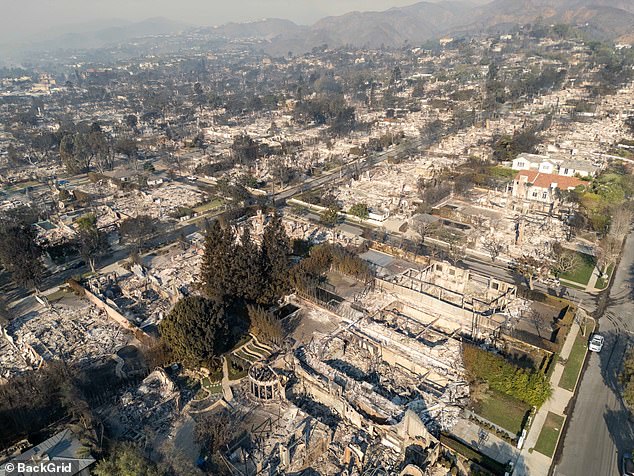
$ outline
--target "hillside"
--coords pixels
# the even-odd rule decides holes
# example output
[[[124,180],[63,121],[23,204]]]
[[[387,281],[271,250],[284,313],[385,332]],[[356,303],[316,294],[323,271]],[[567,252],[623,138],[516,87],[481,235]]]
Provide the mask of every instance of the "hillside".
[[[479,31],[501,29],[512,25],[532,23],[538,19],[554,23],[558,22],[582,25],[588,24],[589,30],[597,36],[607,39],[627,39],[634,30],[634,3],[630,0],[496,0],[484,5],[474,5],[466,2],[446,1],[438,3],[420,2],[407,7],[394,8],[381,12],[353,12],[340,16],[324,18],[311,26],[289,32],[280,30],[269,48],[270,52],[280,54],[290,50],[296,52],[308,51],[313,47],[324,44],[334,47],[349,45],[361,47],[400,46],[408,42],[415,44],[434,38],[458,32],[466,34]]]
[[[72,33],[58,34],[53,31],[39,36],[36,40],[19,45],[18,49],[33,50],[70,49],[87,49],[98,48],[131,40],[137,38],[175,33],[185,30],[189,25],[161,17],[155,17],[138,22],[110,21],[100,28],[96,22],[85,25],[74,25]]]

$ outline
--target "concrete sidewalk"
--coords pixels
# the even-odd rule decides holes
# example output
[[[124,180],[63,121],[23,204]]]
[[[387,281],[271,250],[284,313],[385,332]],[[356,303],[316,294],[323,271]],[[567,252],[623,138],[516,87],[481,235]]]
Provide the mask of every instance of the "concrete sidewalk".
[[[229,376],[228,359],[224,356],[222,357],[223,369],[222,386],[224,399],[228,402],[231,402],[233,399],[233,395],[230,383]]]
[[[552,458],[533,450],[536,444],[549,412],[554,413],[566,419],[565,410],[574,393],[558,386],[565,367],[558,359],[550,379],[550,382],[553,389],[553,393],[550,399],[539,409],[534,418],[523,447],[520,456],[523,461],[525,468],[523,472],[519,472],[520,468],[518,467],[514,475],[521,476],[547,476],[549,472],[552,462]],[[569,358],[574,343],[580,330],[579,326],[575,320],[572,325],[569,333],[561,350],[560,357],[565,361]],[[560,430],[559,438],[561,438],[561,428]]]
[[[601,277],[601,273],[598,268],[598,267],[595,266],[589,281],[586,287],[586,292],[590,293],[594,293],[599,292],[604,290],[596,287],[597,282]]]

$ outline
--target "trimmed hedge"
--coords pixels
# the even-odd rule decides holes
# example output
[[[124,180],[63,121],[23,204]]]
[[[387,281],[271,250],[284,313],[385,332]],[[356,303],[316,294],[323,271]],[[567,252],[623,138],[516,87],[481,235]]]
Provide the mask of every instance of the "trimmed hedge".
[[[497,461],[467,445],[455,439],[449,435],[443,433],[440,436],[440,443],[471,461],[481,466],[495,475],[500,476],[504,475],[507,470],[507,466]]]
[[[538,407],[542,405],[552,394],[552,388],[548,379],[542,372],[520,368],[510,363],[501,356],[491,353],[469,344],[464,344],[463,348],[464,364],[469,375],[473,378],[485,381],[491,388],[529,404]]]

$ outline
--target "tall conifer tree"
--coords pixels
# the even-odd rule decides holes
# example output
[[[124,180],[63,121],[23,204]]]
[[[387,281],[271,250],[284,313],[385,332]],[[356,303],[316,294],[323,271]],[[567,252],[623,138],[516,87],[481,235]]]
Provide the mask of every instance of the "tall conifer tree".
[[[233,296],[233,281],[232,277],[233,269],[231,262],[233,258],[234,245],[233,240],[233,234],[229,228],[223,229],[218,221],[214,221],[208,229],[205,240],[205,250],[201,267],[200,283],[202,291],[208,298],[223,301],[228,297]]]
[[[261,252],[263,269],[263,274],[266,280],[264,287],[258,301],[263,304],[271,304],[290,290],[289,278],[288,274],[290,267],[290,257],[291,249],[290,240],[283,226],[281,217],[276,213],[266,226],[264,232]]]

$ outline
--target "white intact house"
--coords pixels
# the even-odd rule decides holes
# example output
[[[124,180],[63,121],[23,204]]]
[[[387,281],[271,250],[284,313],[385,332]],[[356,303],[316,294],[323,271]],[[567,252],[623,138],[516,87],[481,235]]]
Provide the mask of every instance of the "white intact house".
[[[600,172],[601,167],[588,161],[579,159],[575,160],[562,157],[553,157],[542,155],[523,153],[512,161],[512,169],[517,170],[536,171],[540,173],[558,175],[570,177],[578,176],[583,177],[594,177]]]

